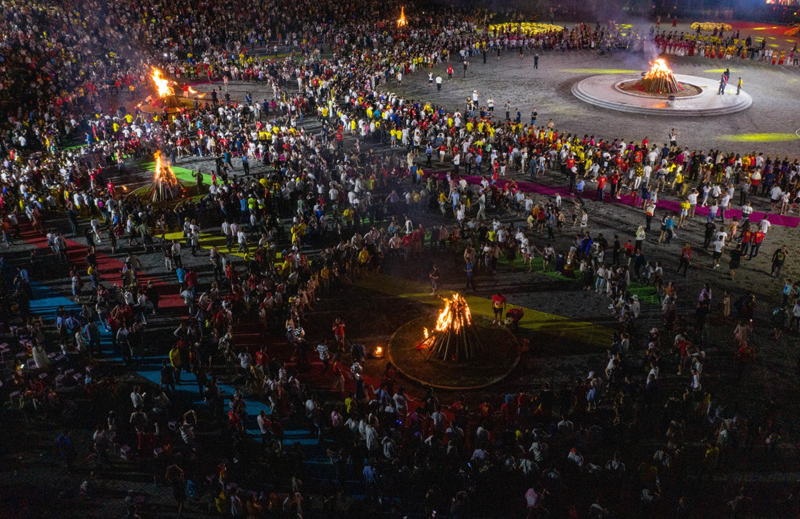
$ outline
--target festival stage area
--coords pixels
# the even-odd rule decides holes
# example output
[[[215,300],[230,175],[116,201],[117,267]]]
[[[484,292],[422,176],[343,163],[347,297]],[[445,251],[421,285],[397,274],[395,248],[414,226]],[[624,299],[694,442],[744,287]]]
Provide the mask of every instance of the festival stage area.
[[[662,56],[677,75],[694,76],[706,79],[713,93],[718,86],[720,77],[727,67],[731,73],[727,96],[734,96],[738,77],[743,78],[743,91],[752,96],[752,106],[738,113],[713,117],[655,116],[628,113],[592,106],[577,98],[571,91],[576,84],[592,76],[610,75],[624,79],[637,76],[650,68],[650,62],[658,55],[621,52],[603,55],[596,52],[540,52],[539,69],[533,70],[533,53],[529,51],[522,60],[517,52],[504,53],[499,61],[495,55],[489,54],[485,65],[480,55],[471,58],[466,80],[462,77],[463,68],[457,59],[453,59],[454,73],[452,80],[447,80],[446,63],[432,68],[434,75],[440,74],[444,79],[441,92],[427,82],[427,73],[414,73],[405,77],[401,85],[393,80],[381,90],[397,92],[412,100],[429,100],[451,109],[464,110],[464,101],[477,89],[480,95],[480,104],[484,107],[489,97],[494,99],[496,117],[505,117],[505,103],[510,100],[512,116],[520,109],[523,122],[529,123],[532,108],[538,109],[537,125],[545,125],[552,118],[556,129],[564,132],[593,135],[607,139],[623,138],[628,142],[648,137],[655,144],[664,145],[671,127],[677,130],[679,144],[695,149],[719,149],[736,152],[759,150],[766,154],[795,156],[800,139],[795,132],[800,128],[796,112],[786,108],[797,104],[797,94],[800,89],[800,68],[768,65],[754,61],[735,58],[731,60],[669,55]]]

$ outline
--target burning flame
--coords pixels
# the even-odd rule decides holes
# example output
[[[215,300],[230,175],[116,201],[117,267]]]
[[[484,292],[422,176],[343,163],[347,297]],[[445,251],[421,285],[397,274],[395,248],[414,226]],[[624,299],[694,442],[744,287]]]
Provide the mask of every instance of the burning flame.
[[[401,14],[397,21],[397,27],[399,28],[407,25],[408,23],[404,14],[404,6],[401,6]]]
[[[156,68],[152,66],[152,78],[156,86],[158,93],[158,97],[165,97],[169,95],[173,95],[174,92],[170,85],[170,81],[167,79],[162,77],[162,72]]]
[[[470,309],[465,298],[454,292],[451,298],[442,298],[445,304],[443,310],[439,313],[435,327],[430,333],[428,329],[423,328],[425,339],[415,346],[417,350],[426,350],[429,359],[434,358],[446,361],[460,362],[476,358],[481,347],[480,340],[473,326]]]
[[[650,69],[645,76],[646,79],[655,78],[666,78],[670,77],[673,73],[671,69],[667,65],[664,59],[659,58],[654,61]]]
[[[448,331],[457,332],[460,328],[471,325],[471,313],[468,305],[465,299],[456,292],[451,299],[444,298],[445,307],[440,313],[437,320],[435,331],[440,332]]]
[[[154,157],[156,162],[154,180],[157,182],[162,182],[173,187],[178,184],[177,178],[169,165],[165,163],[162,159],[160,151],[156,151]]]

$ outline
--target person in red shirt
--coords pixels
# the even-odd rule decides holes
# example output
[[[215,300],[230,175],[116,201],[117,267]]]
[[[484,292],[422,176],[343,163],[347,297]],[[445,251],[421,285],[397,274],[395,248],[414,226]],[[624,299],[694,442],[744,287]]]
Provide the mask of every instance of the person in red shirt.
[[[264,344],[260,350],[256,352],[255,358],[256,366],[260,367],[265,373],[267,369],[269,361],[269,357],[266,344]]]
[[[608,179],[605,173],[603,172],[598,179],[597,189],[596,196],[596,201],[602,202],[604,194],[604,189]]]
[[[690,243],[686,243],[684,247],[681,250],[681,255],[679,264],[678,268],[675,273],[680,272],[681,268],[683,268],[683,276],[686,277],[688,267],[690,263],[691,255],[692,251]]]
[[[747,256],[750,248],[753,237],[753,232],[749,230],[743,231],[741,245],[742,243],[742,256]]]
[[[621,177],[620,173],[617,171],[612,175],[611,180],[611,194],[612,198],[617,198],[617,193],[618,185],[620,181]]]
[[[339,344],[343,348],[345,344],[345,324],[340,318],[336,318],[332,328],[334,334],[334,338],[337,344]]]
[[[492,296],[492,303],[494,315],[493,324],[498,324],[502,325],[503,314],[504,314],[506,303],[506,298],[502,293],[498,292]]]
[[[184,281],[187,287],[192,294],[193,297],[195,297],[198,280],[198,275],[196,271],[192,268],[185,276]]]
[[[751,251],[748,259],[752,259],[752,258],[757,256],[764,238],[765,234],[759,230],[753,234]]]

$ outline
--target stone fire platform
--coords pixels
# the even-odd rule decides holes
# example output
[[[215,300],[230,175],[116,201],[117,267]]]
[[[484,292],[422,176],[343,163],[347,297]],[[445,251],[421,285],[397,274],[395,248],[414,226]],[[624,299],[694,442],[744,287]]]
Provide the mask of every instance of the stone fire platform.
[[[684,116],[691,117],[724,115],[743,111],[752,105],[752,97],[744,91],[736,95],[736,85],[728,85],[724,95],[717,94],[719,81],[714,79],[678,74],[674,75],[679,82],[693,85],[701,89],[701,93],[690,97],[677,97],[673,100],[626,92],[619,88],[620,84],[640,79],[640,76],[623,76],[611,74],[591,76],[574,84],[571,89],[574,96],[585,102],[599,107],[618,111],[648,115],[669,116]]]

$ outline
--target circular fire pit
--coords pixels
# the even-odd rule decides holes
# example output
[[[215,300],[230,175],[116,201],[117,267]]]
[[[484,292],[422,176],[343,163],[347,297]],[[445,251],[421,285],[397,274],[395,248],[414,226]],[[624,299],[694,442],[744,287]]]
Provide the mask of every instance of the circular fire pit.
[[[730,114],[744,110],[752,104],[752,97],[745,92],[736,93],[736,87],[729,84],[726,88],[724,95],[719,95],[719,79],[715,80],[701,77],[674,74],[662,59],[657,59],[647,73],[640,77],[628,77],[620,79],[619,75],[609,74],[594,76],[581,80],[572,87],[572,93],[581,100],[598,107],[638,114],[668,116],[705,116]]]
[[[445,299],[445,307],[434,322],[429,318],[421,317],[408,322],[399,328],[390,339],[387,350],[389,361],[406,377],[418,383],[444,389],[475,389],[488,386],[501,380],[514,370],[520,359],[519,343],[512,333],[503,326],[494,325],[486,318],[473,318],[464,299],[455,293],[452,299]]]

